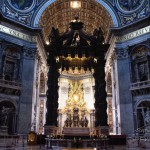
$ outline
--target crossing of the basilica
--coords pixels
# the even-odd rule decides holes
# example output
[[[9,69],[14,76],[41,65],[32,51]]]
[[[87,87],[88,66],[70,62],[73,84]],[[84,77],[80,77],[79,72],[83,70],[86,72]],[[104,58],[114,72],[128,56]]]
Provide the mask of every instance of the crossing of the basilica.
[[[150,4],[149,0],[47,0],[1,0],[0,3],[0,149],[14,148],[27,149],[46,149],[59,148],[63,149],[72,148],[118,149],[135,148],[150,148],[149,142],[150,136],[150,23]]]

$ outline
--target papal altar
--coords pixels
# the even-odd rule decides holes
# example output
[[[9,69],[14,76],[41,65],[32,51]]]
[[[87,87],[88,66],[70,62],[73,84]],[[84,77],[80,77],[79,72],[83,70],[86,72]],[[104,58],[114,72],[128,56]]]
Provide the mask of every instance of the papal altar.
[[[66,136],[89,136],[90,135],[90,131],[88,127],[71,127],[73,128],[64,127],[63,130],[63,134]]]

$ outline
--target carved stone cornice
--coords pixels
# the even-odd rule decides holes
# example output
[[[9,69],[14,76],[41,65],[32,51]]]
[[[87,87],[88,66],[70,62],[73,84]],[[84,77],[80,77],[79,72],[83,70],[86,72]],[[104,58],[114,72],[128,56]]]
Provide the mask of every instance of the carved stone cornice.
[[[36,52],[37,50],[33,48],[29,48],[25,47],[23,48],[24,58],[33,59],[35,58],[36,54]]]
[[[123,49],[125,48],[115,48],[115,53],[116,59],[123,59],[128,58],[129,54],[128,56],[128,52],[127,48]]]
[[[61,73],[60,78],[64,78],[72,80],[81,80],[89,78],[93,78],[93,75],[92,74],[88,74],[77,76],[66,74],[62,74]]]
[[[6,94],[9,95],[20,95],[21,91],[21,84],[20,83],[8,81],[0,79],[0,93]]]
[[[143,95],[148,94],[150,93],[150,80],[141,82],[133,83],[130,85],[130,90],[133,96],[139,95]]]

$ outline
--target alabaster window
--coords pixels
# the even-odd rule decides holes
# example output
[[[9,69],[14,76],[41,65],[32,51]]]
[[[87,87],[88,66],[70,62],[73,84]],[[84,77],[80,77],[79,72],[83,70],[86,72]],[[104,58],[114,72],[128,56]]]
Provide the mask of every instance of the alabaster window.
[[[2,69],[3,67],[2,71],[3,69],[3,78],[4,80],[13,81],[19,81],[20,79],[19,71],[20,69],[20,56],[19,52],[16,48],[8,47],[10,48],[5,49],[3,57],[3,64]]]
[[[141,82],[149,80],[150,76],[150,62],[149,49],[145,46],[139,46],[139,47],[133,50],[131,54],[131,60],[132,76],[132,82]]]

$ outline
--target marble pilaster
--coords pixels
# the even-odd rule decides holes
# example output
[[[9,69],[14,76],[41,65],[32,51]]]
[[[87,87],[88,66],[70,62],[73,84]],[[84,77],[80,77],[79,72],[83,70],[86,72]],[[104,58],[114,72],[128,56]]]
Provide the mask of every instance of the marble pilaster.
[[[116,99],[117,111],[118,121],[118,125],[120,129],[120,134],[131,134],[133,131],[134,133],[133,115],[133,110],[131,93],[129,89],[130,89],[130,82],[131,84],[130,77],[130,70],[128,54],[128,48],[124,48],[126,49],[116,49],[116,59],[117,57],[116,64],[116,93],[117,91]]]
[[[29,132],[31,128],[32,110],[33,93],[34,83],[34,77],[35,69],[34,71],[35,65],[35,55],[36,49],[30,49],[25,47],[23,48],[24,54],[24,56],[22,62],[22,90],[19,102],[19,118],[18,129],[18,133],[23,133],[21,134],[27,133]],[[30,51],[32,51],[31,55],[30,56]]]

